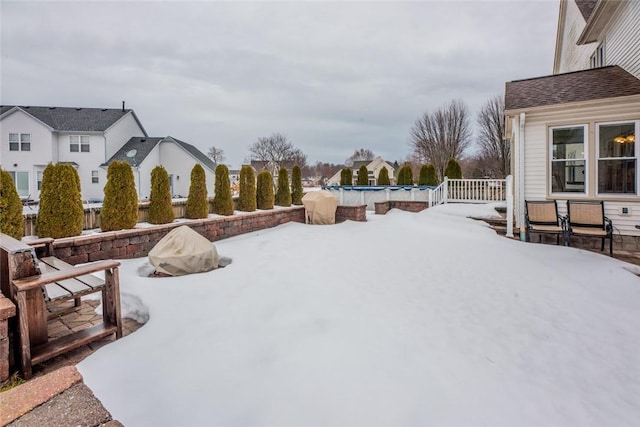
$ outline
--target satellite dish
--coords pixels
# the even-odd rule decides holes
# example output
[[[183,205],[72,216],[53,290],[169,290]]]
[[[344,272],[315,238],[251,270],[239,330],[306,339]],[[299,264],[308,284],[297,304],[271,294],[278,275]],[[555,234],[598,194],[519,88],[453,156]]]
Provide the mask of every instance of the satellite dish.
[[[135,157],[137,153],[137,150],[135,149],[131,149],[133,150],[129,150],[126,154],[126,157],[131,158]]]

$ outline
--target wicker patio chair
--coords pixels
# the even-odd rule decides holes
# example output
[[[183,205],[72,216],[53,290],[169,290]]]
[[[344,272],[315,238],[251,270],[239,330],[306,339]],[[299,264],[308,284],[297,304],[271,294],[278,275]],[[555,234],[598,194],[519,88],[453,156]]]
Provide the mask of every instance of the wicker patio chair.
[[[612,244],[613,238],[613,228],[612,221],[605,216],[604,211],[604,201],[573,201],[567,200],[567,227],[568,231],[567,242],[570,246],[570,240],[571,236],[591,237],[601,239],[601,251],[604,251],[605,240],[609,238],[609,250],[611,257],[613,254]]]
[[[540,242],[543,234],[555,235],[559,246],[561,238],[564,244],[565,240],[565,218],[558,214],[557,204],[555,200],[533,201],[525,200],[526,238],[527,241],[531,241],[531,233],[538,233]]]

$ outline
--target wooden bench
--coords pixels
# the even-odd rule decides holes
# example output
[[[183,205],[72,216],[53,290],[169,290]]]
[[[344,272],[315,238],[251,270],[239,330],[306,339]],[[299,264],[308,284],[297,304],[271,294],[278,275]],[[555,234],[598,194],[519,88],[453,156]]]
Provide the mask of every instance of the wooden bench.
[[[38,262],[34,248],[5,235],[0,234],[0,244],[3,259],[8,265],[6,277],[3,277],[3,293],[7,293],[17,306],[19,350],[23,375],[27,379],[31,377],[33,365],[44,361],[93,341],[113,335],[118,339],[122,336],[118,269],[120,262],[112,260],[99,261],[81,266],[72,266],[52,256],[45,256]],[[49,341],[47,328],[48,312],[47,307],[51,307],[63,301],[74,300],[77,306],[81,297],[101,291],[103,307],[103,323],[54,340]],[[42,245],[50,247],[51,242],[46,240],[36,241],[35,246]],[[104,281],[91,273],[104,271],[105,277]]]

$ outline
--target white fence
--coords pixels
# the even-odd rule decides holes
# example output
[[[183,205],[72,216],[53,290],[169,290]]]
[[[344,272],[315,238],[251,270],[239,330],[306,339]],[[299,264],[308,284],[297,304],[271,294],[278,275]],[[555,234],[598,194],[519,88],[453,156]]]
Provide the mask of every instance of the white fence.
[[[507,235],[512,237],[513,227],[513,209],[512,176],[509,176],[505,179],[449,179],[445,177],[444,182],[437,187],[417,186],[353,186],[325,187],[325,190],[332,192],[339,200],[339,204],[348,206],[359,205],[366,205],[368,210],[375,210],[374,203],[389,200],[422,201],[428,201],[430,206],[448,203],[484,203],[505,201],[507,205]]]

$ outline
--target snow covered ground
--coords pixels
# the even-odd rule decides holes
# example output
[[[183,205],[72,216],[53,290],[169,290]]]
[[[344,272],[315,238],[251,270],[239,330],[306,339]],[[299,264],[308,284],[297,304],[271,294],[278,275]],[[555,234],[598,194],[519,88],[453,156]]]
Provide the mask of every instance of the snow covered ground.
[[[523,243],[496,235],[485,223],[468,219],[466,215],[487,216],[495,213],[489,206],[447,204],[416,214],[394,210],[383,216],[372,215],[366,223],[348,222],[332,226],[316,226],[292,223],[214,243],[220,255],[233,258],[231,266],[208,273],[172,278],[145,278],[139,273],[149,269],[146,258],[122,261],[120,278],[125,313],[149,322],[136,332],[97,351],[78,365],[85,381],[115,417],[128,426],[194,426],[199,425],[242,426],[637,426],[640,415],[640,283],[639,268],[602,255],[572,248]]]

